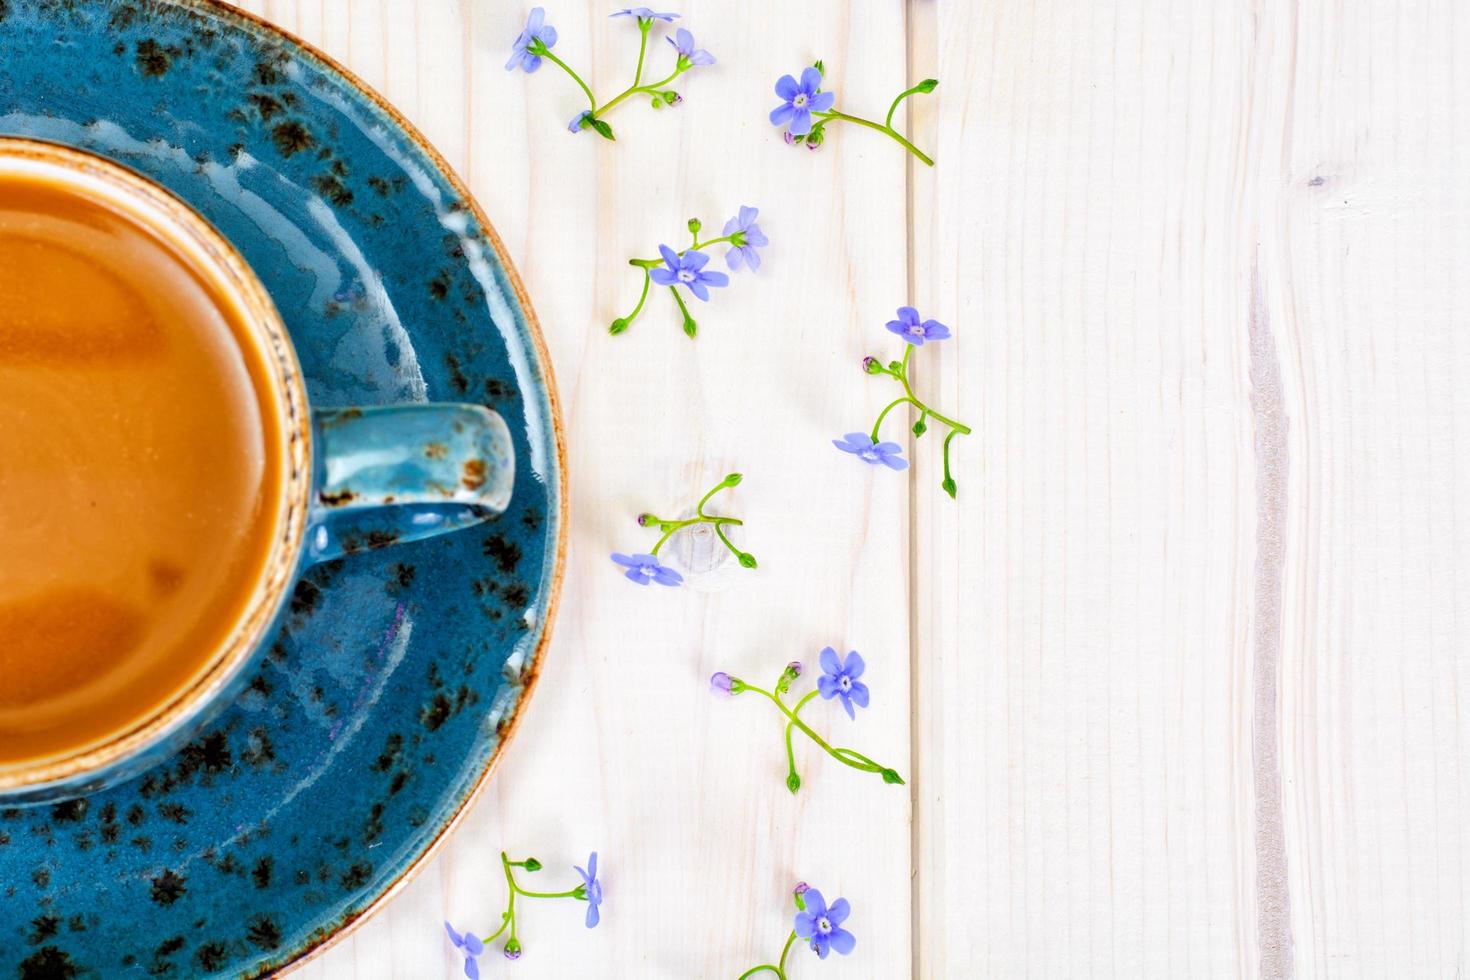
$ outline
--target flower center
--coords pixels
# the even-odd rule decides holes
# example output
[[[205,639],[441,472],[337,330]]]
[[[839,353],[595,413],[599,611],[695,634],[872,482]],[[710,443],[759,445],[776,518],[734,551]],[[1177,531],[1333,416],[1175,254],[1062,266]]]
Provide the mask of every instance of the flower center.
[[[850,677],[844,674],[840,678],[838,682],[839,689],[844,692],[850,691],[853,683]]]
[[[870,462],[877,461],[879,457],[876,451],[872,449],[865,449],[860,452],[859,457]]]
[[[804,93],[799,93],[792,99],[792,104],[796,109],[805,108],[809,102],[809,96]]]
[[[817,920],[817,928],[819,932],[824,935],[829,934],[832,930],[832,926],[830,921],[825,915]]]
[[[657,573],[657,567],[650,565],[645,565],[640,568],[640,573],[647,578],[654,578]]]
[[[907,332],[911,335],[919,336],[925,333],[923,326],[920,324],[914,324],[909,326]]]
[[[694,273],[687,269],[682,269],[677,273],[677,277],[680,282],[688,283],[694,281],[695,277]]]

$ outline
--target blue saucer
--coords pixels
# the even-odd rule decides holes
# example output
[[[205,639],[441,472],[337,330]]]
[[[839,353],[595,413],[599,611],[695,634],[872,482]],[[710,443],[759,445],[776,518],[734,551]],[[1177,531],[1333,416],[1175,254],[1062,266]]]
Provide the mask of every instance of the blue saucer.
[[[396,114],[323,57],[243,14],[200,0],[0,0],[0,133],[53,140],[109,156],[172,189],[224,232],[269,288],[294,338],[315,407],[431,400],[483,402],[504,416],[514,435],[518,469],[512,507],[499,521],[450,536],[358,554],[313,568],[295,591],[284,632],[237,703],[175,758],[112,790],[61,805],[0,811],[0,978],[42,979],[262,976],[312,951],[371,910],[424,861],[484,780],[517,719],[539,666],[559,583],[564,506],[560,433],[545,353],[522,291],[489,225],[444,164]]]

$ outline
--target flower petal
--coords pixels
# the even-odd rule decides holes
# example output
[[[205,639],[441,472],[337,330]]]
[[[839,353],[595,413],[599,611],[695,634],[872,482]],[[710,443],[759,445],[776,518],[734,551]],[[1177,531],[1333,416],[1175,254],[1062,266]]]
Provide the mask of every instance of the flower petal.
[[[827,912],[827,917],[833,927],[840,926],[850,915],[851,910],[848,901],[844,898],[840,898],[831,904]]]
[[[831,110],[835,102],[835,93],[829,92],[821,92],[812,96],[809,102],[809,106],[812,111],[819,112],[825,112]]]
[[[462,948],[464,940],[462,936],[454,930],[451,924],[447,920],[443,923],[453,946],[457,948]]]
[[[661,286],[671,286],[677,284],[678,280],[675,272],[665,267],[656,267],[648,270],[652,281]]]
[[[761,264],[761,259],[759,253],[752,247],[748,246],[741,250],[745,253],[746,261],[751,271],[758,270]]]
[[[654,579],[658,584],[671,587],[679,586],[683,581],[682,575],[676,571],[665,566],[660,566],[655,574]]]
[[[529,14],[526,26],[527,31],[534,34],[545,24],[545,13],[544,8],[538,6],[531,9]]]
[[[826,914],[828,907],[825,899],[820,891],[809,888],[803,896],[807,911],[817,918]]]
[[[794,923],[794,930],[799,938],[810,939],[816,932],[816,917],[809,912],[801,911],[795,914]]]
[[[886,329],[891,332],[907,339],[907,326],[898,320],[892,320],[885,324]]]
[[[675,45],[680,54],[687,56],[693,53],[694,38],[691,32],[686,28],[681,27],[676,30],[675,38],[677,39]]]
[[[796,79],[791,75],[787,74],[780,77],[775,84],[775,93],[789,104],[800,91]]]
[[[812,66],[808,66],[802,71],[800,82],[800,91],[810,96],[816,94],[821,87],[822,79],[822,73]]]
[[[824,671],[834,676],[842,673],[842,664],[834,648],[830,646],[821,649],[819,656],[819,663]],[[850,441],[853,435],[848,435]],[[866,441],[866,436],[861,437]]]
[[[855,949],[855,938],[851,932],[838,928],[828,935],[827,939],[832,949],[841,955],[848,955]]]
[[[689,56],[690,64],[694,66],[706,66],[715,64],[716,60],[714,56],[706,50],[700,49],[695,51]]]
[[[759,213],[757,208],[742,205],[739,210],[738,219],[739,223],[739,227],[748,229],[756,219]]]
[[[741,267],[744,257],[744,248],[732,248],[725,253],[725,259],[728,267],[732,270],[737,270]],[[728,228],[726,233],[728,234]]]
[[[484,943],[479,938],[472,933],[468,932],[464,934],[464,948],[467,954],[476,957],[484,953]]]
[[[856,651],[850,651],[844,662],[843,668],[849,677],[855,679],[861,676],[865,669],[865,662],[861,655]]]
[[[586,928],[591,929],[596,927],[600,921],[600,915],[599,906],[595,904],[589,904],[586,914],[585,922]]]
[[[855,720],[855,712],[850,694],[845,692],[841,694],[840,699],[843,707],[851,720]]]
[[[660,255],[668,266],[673,269],[677,269],[681,268],[680,256],[670,247],[665,244],[660,244],[659,249]]]
[[[536,72],[542,64],[542,58],[538,56],[528,56],[524,57],[524,69],[528,74]]]
[[[938,340],[947,339],[952,336],[950,329],[945,325],[935,320],[931,319],[924,322],[923,326],[925,331],[926,338],[930,340]]]
[[[825,700],[829,700],[838,694],[837,680],[830,675],[823,674],[816,679],[817,688],[821,697]]]
[[[558,35],[555,27],[549,25],[535,34],[547,48],[554,47],[558,39]]]
[[[464,973],[469,980],[479,980],[480,974],[477,960],[473,957],[466,957],[464,964]]]
[[[697,250],[691,250],[683,255],[683,267],[697,272],[705,266],[709,260],[708,254]]]
[[[697,281],[710,286],[719,287],[726,287],[729,283],[729,276],[725,273],[716,271],[700,272]]]
[[[595,851],[590,853],[587,869],[587,876],[590,883],[597,878],[598,855]]]
[[[851,685],[850,694],[851,700],[860,707],[865,708],[869,706],[870,698],[870,692],[868,686],[861,682],[855,682]]]
[[[902,471],[908,468],[909,462],[898,455],[882,456],[879,461],[881,464],[895,471]]]
[[[897,319],[904,324],[909,325],[917,325],[920,321],[920,317],[918,312],[913,306],[903,306],[897,309]]]
[[[611,558],[615,563],[630,568],[636,568],[641,566],[646,563],[640,560],[641,556],[627,555],[620,553],[612,553]]]
[[[778,127],[787,125],[792,118],[795,112],[794,107],[789,103],[784,103],[771,111],[769,115],[769,121]]]
[[[706,303],[709,298],[709,293],[708,289],[704,283],[698,279],[684,283],[684,284],[694,296]]]
[[[805,108],[793,108],[789,130],[794,136],[804,136],[810,134],[812,123],[811,112]]]

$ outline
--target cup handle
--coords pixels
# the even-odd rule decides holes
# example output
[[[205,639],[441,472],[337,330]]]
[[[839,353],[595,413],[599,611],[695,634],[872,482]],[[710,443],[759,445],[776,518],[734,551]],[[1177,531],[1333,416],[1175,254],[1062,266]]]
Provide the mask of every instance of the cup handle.
[[[514,476],[514,450],[507,424],[498,414],[481,406],[462,404],[414,404],[397,406],[317,410],[312,414],[316,464],[314,502],[307,539],[307,557],[314,562],[420,539],[471,526],[503,513],[510,501]]]

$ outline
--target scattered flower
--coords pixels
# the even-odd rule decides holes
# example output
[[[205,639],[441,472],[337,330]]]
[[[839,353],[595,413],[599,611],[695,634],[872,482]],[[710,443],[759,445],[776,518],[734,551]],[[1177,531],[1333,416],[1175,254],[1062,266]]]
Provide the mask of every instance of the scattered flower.
[[[665,264],[663,268],[652,268],[649,273],[655,283],[665,286],[683,285],[701,301],[709,301],[708,287],[723,287],[728,285],[729,279],[725,273],[703,271],[709,260],[708,254],[692,249],[677,254],[669,246],[661,244],[659,250]]]
[[[614,562],[626,568],[625,577],[639,585],[646,585],[652,582],[671,587],[680,585],[683,579],[680,573],[659,563],[654,554],[641,554],[627,555],[614,552],[611,557]]]
[[[831,699],[839,698],[850,717],[855,718],[854,706],[868,707],[870,696],[869,688],[858,680],[866,666],[857,651],[850,652],[845,662],[839,659],[834,649],[829,646],[821,651],[820,660],[824,673],[817,678],[817,688],[806,693],[792,706],[782,699],[803,672],[801,663],[795,660],[787,665],[771,690],[764,689],[722,671],[711,676],[711,689],[719,694],[738,695],[748,691],[756,693],[771,701],[782,715],[788,771],[785,784],[793,794],[799,791],[801,779],[796,770],[792,741],[795,732],[799,731],[834,759],[853,769],[878,775],[888,784],[902,784],[903,780],[897,772],[851,749],[831,745],[807,725],[800,717],[802,710],[815,698]]]
[[[728,475],[698,502],[695,516],[684,520],[666,520],[650,513],[640,514],[636,520],[640,527],[656,526],[662,534],[648,554],[625,555],[614,553],[612,559],[626,568],[625,577],[640,584],[647,584],[650,579],[665,585],[679,585],[683,579],[678,573],[660,564],[657,557],[660,550],[677,531],[699,524],[711,525],[717,537],[734,556],[742,567],[754,569],[757,565],[754,556],[735,547],[726,534],[724,528],[744,524],[741,520],[730,517],[708,515],[704,509],[712,496],[721,490],[737,486],[744,479],[738,472]]]
[[[815,889],[808,889],[804,894],[805,909],[796,913],[793,930],[798,937],[807,940],[809,946],[824,960],[833,949],[841,955],[849,955],[855,947],[855,937],[841,926],[850,915],[850,904],[844,899],[840,898],[828,906],[821,892]]]
[[[656,12],[647,7],[642,6],[634,8],[626,8],[609,15],[614,17],[634,16],[641,20],[659,20],[667,22],[671,22],[679,17],[679,13],[663,12]]]
[[[449,922],[445,921],[444,925],[453,946],[463,954],[464,958],[463,970],[466,976],[471,980],[478,980],[480,975],[478,961],[478,957],[484,953],[484,943],[472,933],[459,934]]]
[[[554,893],[525,890],[515,878],[515,868],[530,873],[539,872],[543,866],[534,857],[512,862],[502,850],[501,861],[510,892],[500,927],[491,935],[482,940],[471,933],[459,934],[446,920],[444,924],[451,944],[465,956],[464,971],[469,980],[477,980],[480,976],[478,958],[489,944],[507,934],[501,951],[507,960],[519,959],[524,949],[516,934],[517,923],[516,898],[531,899],[573,899],[587,902],[586,926],[593,929],[598,923],[603,896],[602,886],[597,875],[597,852],[592,852],[586,870],[575,867],[582,883],[568,890]]]
[[[727,221],[722,231],[723,235],[730,239],[730,248],[725,255],[726,263],[731,270],[738,270],[743,263],[753,272],[760,267],[761,259],[757,249],[768,245],[769,241],[756,223],[758,209],[746,206],[741,206],[738,214]]]
[[[790,75],[784,75],[776,82],[775,92],[783,101],[769,116],[771,123],[777,126],[785,126],[792,136],[805,136],[812,131],[812,114],[826,112],[831,109],[835,101],[835,93],[821,92],[822,74],[815,66],[803,69],[800,81]]]
[[[714,64],[716,60],[708,51],[694,48],[695,42],[694,37],[690,31],[682,27],[677,29],[674,37],[665,40],[674,47],[681,61],[686,62],[691,66],[706,66]]]
[[[769,115],[770,123],[785,128],[784,139],[788,145],[803,143],[811,150],[817,149],[825,139],[825,127],[836,122],[854,122],[886,134],[926,165],[933,166],[934,161],[915,146],[893,127],[893,117],[904,100],[916,94],[933,92],[939,83],[934,79],[927,79],[899,94],[892,103],[882,124],[841,111],[835,107],[835,94],[820,90],[825,70],[820,59],[813,66],[803,69],[799,80],[791,75],[784,75],[776,83],[775,92],[783,101]]]
[[[957,484],[951,473],[950,445],[956,436],[973,432],[968,426],[938,412],[915,394],[908,376],[908,366],[913,351],[928,342],[949,339],[951,334],[950,328],[934,319],[922,320],[915,307],[905,306],[897,309],[897,318],[886,324],[886,329],[906,340],[903,357],[884,365],[872,356],[863,357],[863,371],[870,375],[885,375],[899,382],[905,391],[882,409],[870,433],[848,433],[842,441],[833,440],[838,449],[858,456],[871,464],[882,463],[897,471],[906,468],[908,463],[899,456],[901,449],[896,442],[878,442],[882,424],[890,412],[899,405],[908,404],[920,412],[910,429],[917,440],[928,431],[930,419],[944,424],[949,430],[943,441],[943,476],[941,487],[953,499],[957,494]]]
[[[600,906],[603,900],[603,890],[602,885],[597,876],[597,854],[594,850],[590,855],[587,868],[583,869],[579,866],[573,866],[584,882],[586,900],[589,904],[585,922],[587,929],[595,928],[600,920]]]
[[[555,28],[545,23],[545,13],[543,8],[538,6],[531,10],[525,27],[514,41],[512,55],[505,67],[508,71],[521,68],[528,73],[533,73],[541,66],[543,54],[557,43],[557,33]]]
[[[652,283],[669,288],[683,318],[683,329],[691,339],[697,335],[697,325],[677,287],[682,285],[701,301],[709,301],[709,287],[722,288],[729,285],[729,278],[725,273],[708,270],[709,256],[704,249],[727,242],[730,247],[724,258],[732,271],[744,264],[753,270],[759,267],[761,259],[757,249],[768,245],[769,241],[755,220],[759,212],[755,207],[742,206],[736,216],[727,221],[721,236],[701,241],[702,222],[694,217],[686,223],[693,239],[688,248],[680,253],[665,243],[659,245],[660,258],[633,258],[628,263],[643,270],[644,282],[638,301],[630,313],[611,321],[609,333],[616,335],[626,331],[643,310]]]
[[[889,331],[901,337],[911,345],[921,346],[927,341],[938,341],[950,338],[951,333],[948,327],[934,319],[925,320],[921,323],[919,314],[914,307],[904,306],[897,309],[897,318],[887,322],[886,327]]]
[[[866,685],[856,679],[865,671],[865,664],[859,653],[852,650],[844,660],[840,659],[834,649],[830,646],[821,650],[819,660],[825,674],[816,680],[820,696],[825,700],[839,697],[850,718],[855,719],[854,704],[864,708],[868,707],[870,692]]]
[[[840,450],[857,456],[870,465],[884,465],[891,469],[899,471],[906,469],[909,463],[901,456],[902,448],[899,444],[892,442],[878,442],[866,433],[847,433],[842,440],[833,440],[833,445]]]

